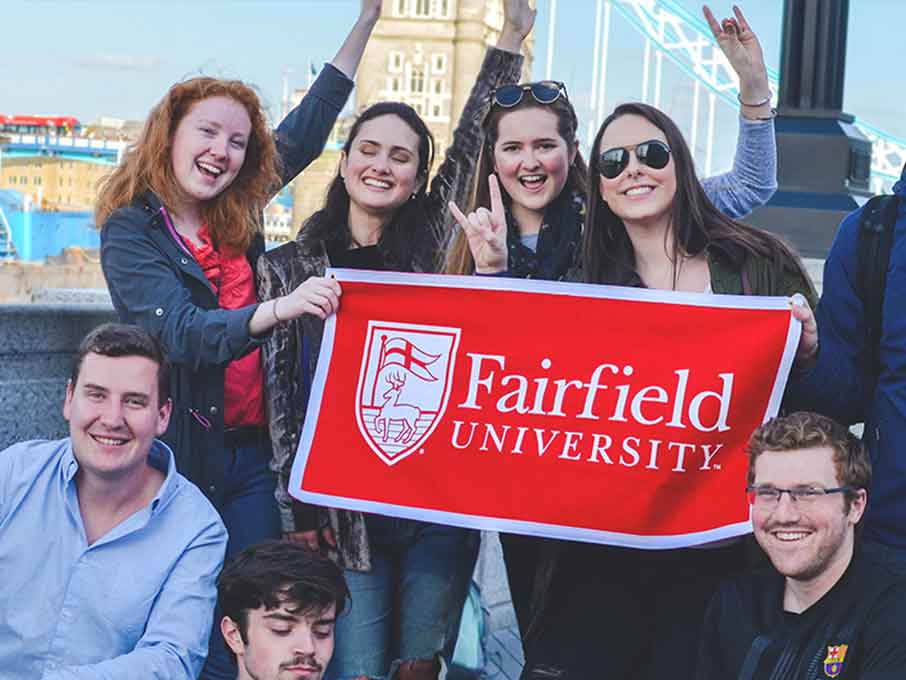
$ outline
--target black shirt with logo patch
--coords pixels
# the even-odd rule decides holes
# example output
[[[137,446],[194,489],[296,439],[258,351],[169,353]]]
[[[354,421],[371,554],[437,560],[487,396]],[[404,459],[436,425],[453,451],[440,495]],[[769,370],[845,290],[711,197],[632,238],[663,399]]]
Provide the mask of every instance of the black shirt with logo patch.
[[[698,660],[697,680],[878,680],[903,680],[906,676],[906,580],[858,551],[844,575],[826,595],[799,615],[783,611],[784,578],[773,568],[743,575],[724,582],[710,604],[705,620]]]

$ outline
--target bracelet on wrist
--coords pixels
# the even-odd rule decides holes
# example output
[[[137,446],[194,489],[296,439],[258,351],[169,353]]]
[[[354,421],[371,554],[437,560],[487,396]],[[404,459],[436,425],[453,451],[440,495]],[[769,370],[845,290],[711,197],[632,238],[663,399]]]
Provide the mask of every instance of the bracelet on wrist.
[[[279,317],[277,313],[277,303],[280,298],[275,298],[273,301],[272,310],[272,314],[274,318],[277,323],[282,323],[284,320]]]
[[[770,93],[765,99],[755,102],[747,102],[742,99],[741,93],[737,93],[737,98],[740,104],[743,106],[754,108],[760,107],[770,103],[772,96]]]
[[[741,114],[744,119],[751,121],[768,121],[772,120],[776,117],[778,112],[776,108],[771,108],[768,115],[748,116],[744,113]]]

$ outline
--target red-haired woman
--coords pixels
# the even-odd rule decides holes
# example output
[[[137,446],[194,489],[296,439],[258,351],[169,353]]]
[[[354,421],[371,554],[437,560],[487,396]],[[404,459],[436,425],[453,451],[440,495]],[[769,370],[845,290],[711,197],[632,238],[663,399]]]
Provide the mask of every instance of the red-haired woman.
[[[101,263],[120,320],[144,327],[164,343],[173,366],[173,416],[164,439],[173,449],[179,471],[202,489],[220,513],[230,534],[227,556],[264,539],[281,537],[281,526],[274,496],[275,478],[269,467],[271,447],[266,428],[260,346],[264,335],[277,323],[308,313],[324,318],[336,309],[340,292],[337,282],[314,277],[282,297],[259,304],[255,292],[253,269],[264,248],[260,214],[271,196],[317,158],[353,86],[352,78],[380,12],[381,0],[362,0],[360,16],[332,62],[327,65],[299,106],[284,119],[274,135],[269,128],[256,93],[243,82],[200,77],[174,85],[148,116],[142,135],[101,189],[95,216],[101,231]],[[234,678],[237,671],[216,632],[203,678]]]

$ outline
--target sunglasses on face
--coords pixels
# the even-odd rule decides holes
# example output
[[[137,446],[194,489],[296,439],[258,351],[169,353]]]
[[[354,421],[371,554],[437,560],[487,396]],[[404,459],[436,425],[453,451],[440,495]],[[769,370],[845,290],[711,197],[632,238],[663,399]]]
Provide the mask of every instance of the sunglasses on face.
[[[615,179],[625,170],[629,162],[630,152],[634,151],[638,162],[654,169],[663,169],[670,161],[670,149],[665,143],[659,140],[649,140],[630,147],[616,147],[602,152],[600,156],[600,172],[606,179]]]
[[[519,104],[523,99],[526,92],[530,92],[534,99],[540,104],[548,105],[556,101],[561,97],[568,100],[565,84],[558,81],[541,81],[533,83],[504,85],[491,91],[490,97],[492,104],[504,108],[511,108]]]

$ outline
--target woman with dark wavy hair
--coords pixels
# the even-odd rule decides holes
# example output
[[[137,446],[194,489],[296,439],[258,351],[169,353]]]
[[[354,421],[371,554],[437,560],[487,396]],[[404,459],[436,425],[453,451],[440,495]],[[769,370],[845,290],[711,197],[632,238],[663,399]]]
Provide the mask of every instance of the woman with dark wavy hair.
[[[304,505],[289,498],[286,489],[308,399],[323,330],[322,319],[306,316],[276,329],[265,345],[265,372],[281,514],[286,538],[328,551],[345,570],[352,595],[351,609],[337,620],[337,646],[327,677],[386,676],[393,659],[416,660],[416,677],[437,677],[438,655],[450,660],[479,544],[478,532],[435,524]],[[522,60],[518,49],[534,23],[535,12],[526,0],[504,0],[505,22],[496,48],[489,48],[443,161],[429,186],[429,175],[434,155],[434,142],[428,126],[411,106],[397,102],[378,102],[360,113],[343,148],[338,172],[328,190],[324,206],[305,222],[296,240],[267,253],[259,262],[262,299],[281,295],[309,279],[322,276],[328,267],[434,273],[442,260],[449,233],[448,200],[461,200],[470,187],[481,142],[480,126],[492,88],[520,77]]]
[[[116,311],[122,321],[140,325],[162,341],[172,365],[173,416],[163,438],[173,450],[179,471],[197,485],[217,508],[229,533],[227,556],[264,539],[281,537],[281,528],[274,494],[275,478],[270,468],[271,446],[266,428],[260,344],[273,326],[305,314],[323,318],[336,308],[339,292],[337,282],[315,279],[260,304],[254,286],[254,265],[264,250],[261,214],[268,200],[320,154],[332,127],[352,88],[352,78],[380,12],[381,0],[362,0],[360,16],[331,64],[327,65],[299,106],[271,133],[255,90],[243,82],[202,77],[175,84],[149,114],[142,135],[102,186],[95,215],[101,231],[101,262]],[[216,626],[202,678],[235,678],[236,670]]]

